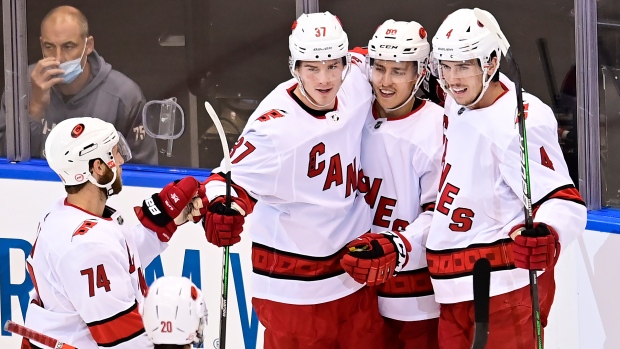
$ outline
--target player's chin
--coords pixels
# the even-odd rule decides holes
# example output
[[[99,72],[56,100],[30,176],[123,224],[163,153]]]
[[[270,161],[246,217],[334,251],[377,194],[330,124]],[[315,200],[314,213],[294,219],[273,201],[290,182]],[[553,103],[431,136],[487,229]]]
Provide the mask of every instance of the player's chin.
[[[315,102],[319,105],[324,105],[329,104],[333,101],[334,101],[336,97],[337,91],[334,91],[334,89],[332,89],[327,92],[321,92],[315,91],[315,92],[312,96]]]
[[[475,99],[476,98],[469,95],[470,94],[464,95],[455,94],[450,91],[449,94],[456,102],[457,104],[462,106],[466,106],[472,103]]]
[[[379,95],[378,97],[377,95],[377,100],[380,106],[384,109],[394,109],[404,104],[406,100],[405,98],[398,98],[395,94],[393,97],[389,98],[384,98]]]

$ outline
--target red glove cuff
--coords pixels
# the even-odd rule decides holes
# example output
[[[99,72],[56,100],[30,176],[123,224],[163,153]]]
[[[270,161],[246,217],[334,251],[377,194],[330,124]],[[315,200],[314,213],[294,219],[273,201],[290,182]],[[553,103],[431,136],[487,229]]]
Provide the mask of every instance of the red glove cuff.
[[[164,242],[168,242],[176,231],[177,227],[174,221],[169,222],[163,226],[159,226],[154,223],[145,215],[142,207],[134,206],[134,211],[139,220],[143,226],[147,228],[156,233],[160,241]]]
[[[199,190],[199,183],[195,178],[188,176],[181,180],[170,183],[163,188],[160,192],[143,201],[142,207],[135,207],[134,211],[141,223],[147,228],[155,232],[162,242],[168,242],[178,227],[174,221],[177,216],[181,215],[185,209]]]

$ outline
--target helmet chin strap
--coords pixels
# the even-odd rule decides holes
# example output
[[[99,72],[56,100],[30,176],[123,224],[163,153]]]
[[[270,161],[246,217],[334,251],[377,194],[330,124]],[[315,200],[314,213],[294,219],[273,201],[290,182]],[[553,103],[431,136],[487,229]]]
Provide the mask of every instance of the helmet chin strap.
[[[476,99],[472,102],[463,107],[470,108],[478,103],[483,97],[490,84],[492,77],[493,76],[489,76],[485,81],[485,77],[487,77],[488,68],[483,68],[483,73],[481,74],[482,84],[482,88]],[[442,88],[446,93],[451,94],[450,88],[446,83],[442,78],[441,85]]]
[[[485,82],[485,77],[487,77],[488,68],[484,68],[483,70],[482,79],[482,87],[481,91],[476,99],[471,103],[465,106],[465,107],[470,108],[476,104],[483,98],[484,94],[488,88],[492,77],[489,76]]]
[[[333,103],[336,98],[336,97],[331,101],[328,103],[324,105],[319,105],[313,101],[313,100],[307,93],[305,89],[302,81],[298,74],[295,74],[295,77],[298,82],[299,87],[302,94],[312,105],[318,108],[324,108],[328,106],[332,103]]]
[[[113,172],[113,177],[109,183],[103,184],[98,183],[96,179],[91,175],[87,179],[93,184],[98,187],[106,190],[106,194],[108,198],[113,195],[114,195],[114,191],[112,187],[112,186],[115,181],[117,177],[117,172],[115,169]],[[116,163],[114,161],[115,167],[114,167],[116,170]]]
[[[328,103],[324,105],[320,105],[316,103],[312,98],[306,91],[303,83],[299,75],[294,70],[295,61],[291,61],[291,65],[290,68],[291,72],[296,79],[300,88],[301,93],[314,107],[319,108],[324,108],[328,106],[335,101],[337,97],[334,97],[334,99]],[[342,81],[344,82],[350,70],[351,62],[350,54],[346,56],[347,63],[342,75]]]
[[[408,99],[398,106],[393,108],[388,108],[382,107],[387,113],[393,112],[401,108],[410,102],[414,97],[417,90],[416,88],[413,88],[411,93]]]
[[[498,57],[496,64],[495,70],[492,75],[488,75],[489,68],[488,66],[484,68],[483,69],[482,78],[481,76],[482,82],[482,87],[481,91],[476,99],[465,107],[470,108],[476,104],[483,98],[484,94],[488,88],[492,79],[493,75],[494,75],[498,72],[499,68],[500,61]],[[479,58],[480,65],[483,66],[483,61]],[[492,59],[491,60],[490,58],[488,63],[490,63]]]
[[[414,97],[420,86],[422,82],[425,77],[425,74],[420,74],[413,87],[410,95],[408,99],[398,106],[393,108],[384,108],[382,107],[385,111],[389,113],[397,110],[401,108],[410,102]],[[374,94],[374,90],[373,88],[373,92]]]
[[[464,107],[470,108],[479,102],[483,98],[484,94],[488,88],[492,79],[492,75],[490,76],[487,74],[489,69],[487,66],[485,69],[484,67],[481,75],[482,83],[482,87],[481,91],[473,102],[466,105]],[[447,94],[451,94],[450,88],[440,72],[440,77],[439,81],[442,88]],[[499,69],[499,58],[496,63],[496,68],[493,75],[497,73]],[[479,57],[478,60],[482,66],[482,61]]]

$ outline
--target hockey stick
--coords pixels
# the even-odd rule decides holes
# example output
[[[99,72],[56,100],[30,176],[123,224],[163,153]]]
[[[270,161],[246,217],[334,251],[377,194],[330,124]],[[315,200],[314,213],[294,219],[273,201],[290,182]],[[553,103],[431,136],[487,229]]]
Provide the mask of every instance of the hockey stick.
[[[501,48],[504,53],[507,62],[513,70],[515,75],[515,86],[517,101],[517,118],[520,140],[522,180],[525,222],[525,228],[529,229],[533,228],[533,221],[529,169],[529,164],[526,131],[521,79],[519,68],[510,49],[510,45],[495,20],[488,17],[486,13],[478,8],[474,8],[474,13],[479,22],[492,32],[498,36]],[[532,317],[534,334],[536,341],[536,348],[541,349],[543,348],[542,328],[540,316],[540,307],[538,289],[538,280],[536,271],[529,270],[530,290],[532,301]]]
[[[474,339],[471,349],[485,349],[488,340],[489,330],[489,299],[491,266],[489,260],[485,258],[480,258],[475,262],[473,270],[473,289],[475,324]]]
[[[225,349],[226,345],[227,308],[228,294],[229,257],[229,246],[225,246],[224,249],[222,267],[221,308],[220,317],[219,340],[219,349]],[[222,125],[215,111],[209,102],[205,101],[204,105],[216,128],[220,138],[224,155],[226,190],[225,204],[227,208],[231,208],[231,163],[227,141]]]
[[[28,339],[42,344],[48,347],[56,349],[77,349],[76,347],[66,344],[46,335],[30,329],[24,326],[18,324],[10,320],[9,320],[4,324],[4,329],[9,332],[16,334]]]

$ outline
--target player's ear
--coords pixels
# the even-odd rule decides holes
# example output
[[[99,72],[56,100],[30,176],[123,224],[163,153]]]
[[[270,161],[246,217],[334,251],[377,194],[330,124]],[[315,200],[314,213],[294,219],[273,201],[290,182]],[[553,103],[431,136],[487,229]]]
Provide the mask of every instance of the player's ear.
[[[93,163],[91,170],[91,173],[97,178],[98,178],[104,175],[108,167],[107,166],[101,159],[95,159]]]
[[[495,56],[490,59],[489,66],[487,73],[490,77],[494,76],[498,68],[498,64],[499,58],[496,56]]]

